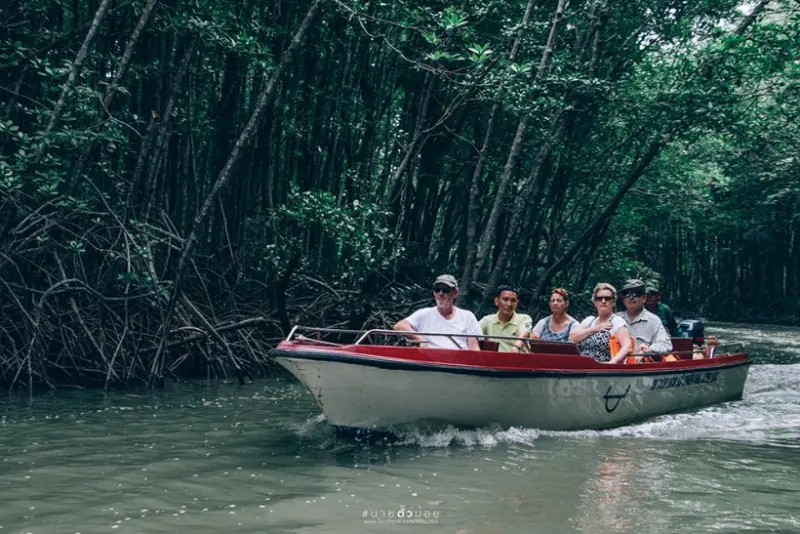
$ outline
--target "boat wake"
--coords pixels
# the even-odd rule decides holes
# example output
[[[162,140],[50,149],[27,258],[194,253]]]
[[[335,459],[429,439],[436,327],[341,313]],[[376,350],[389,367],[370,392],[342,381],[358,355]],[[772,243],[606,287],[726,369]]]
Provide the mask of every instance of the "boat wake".
[[[405,425],[384,431],[348,430],[335,429],[328,424],[322,414],[308,420],[294,430],[297,436],[310,441],[317,441],[322,449],[334,451],[352,448],[362,445],[387,445],[401,447],[407,446],[429,448],[465,447],[469,448],[480,447],[489,449],[503,443],[532,443],[540,436],[541,430],[512,428],[506,430],[495,428],[462,429],[449,425],[423,424]]]
[[[752,365],[742,400],[713,406],[689,412],[666,415],[640,423],[603,431],[545,431],[527,428],[493,428],[463,429],[451,426],[417,424],[394,428],[389,432],[367,432],[347,433],[335,432],[321,415],[308,420],[295,431],[299,436],[321,442],[321,447],[329,450],[379,444],[428,448],[481,448],[490,449],[500,445],[532,445],[537,439],[568,439],[639,438],[657,440],[712,440],[735,441],[795,448],[800,448],[800,364],[788,365]]]
[[[501,444],[529,444],[539,438],[542,432],[538,430],[512,427],[506,430],[489,428],[483,429],[459,429],[452,426],[448,426],[443,429],[427,431],[416,428],[411,428],[401,431],[398,436],[399,438],[398,445],[409,445],[430,448],[440,448],[453,446],[491,448]]]
[[[752,367],[742,400],[706,408],[691,412],[664,416],[638,424],[596,433],[601,435],[641,437],[655,439],[680,440],[709,439],[746,442],[800,448],[800,364],[788,365],[756,365]]]

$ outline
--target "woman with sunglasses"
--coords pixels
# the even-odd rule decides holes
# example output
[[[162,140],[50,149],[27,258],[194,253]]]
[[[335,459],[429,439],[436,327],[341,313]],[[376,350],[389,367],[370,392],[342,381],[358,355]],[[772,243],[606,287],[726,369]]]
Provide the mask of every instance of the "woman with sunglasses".
[[[569,305],[569,293],[563,288],[554,288],[551,293],[549,304],[551,315],[537,322],[533,329],[533,337],[545,341],[553,341],[568,342],[571,329],[578,323],[574,318],[567,314],[567,310]]]
[[[623,319],[613,314],[616,300],[616,289],[609,283],[600,283],[593,289],[593,300],[598,316],[589,316],[579,324],[573,327],[569,336],[569,341],[578,344],[578,350],[582,355],[589,356],[600,362],[611,363],[622,363],[631,350],[630,334]],[[618,351],[612,357],[612,343],[620,347]]]

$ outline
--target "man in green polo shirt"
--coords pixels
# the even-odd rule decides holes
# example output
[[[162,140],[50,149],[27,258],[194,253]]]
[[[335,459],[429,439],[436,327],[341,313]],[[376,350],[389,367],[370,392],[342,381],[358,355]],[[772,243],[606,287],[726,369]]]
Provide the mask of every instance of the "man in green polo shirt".
[[[485,316],[479,321],[479,325],[484,335],[493,336],[515,337],[520,339],[516,341],[508,339],[496,339],[491,341],[499,342],[499,351],[520,352],[524,345],[523,339],[529,338],[532,330],[532,320],[529,315],[515,313],[519,302],[517,289],[509,285],[502,285],[497,288],[494,304],[497,308],[497,313]]]
[[[672,310],[669,306],[661,302],[661,294],[660,289],[657,283],[651,281],[646,288],[646,297],[645,308],[652,313],[658,316],[671,337],[680,337],[678,330],[677,323]]]

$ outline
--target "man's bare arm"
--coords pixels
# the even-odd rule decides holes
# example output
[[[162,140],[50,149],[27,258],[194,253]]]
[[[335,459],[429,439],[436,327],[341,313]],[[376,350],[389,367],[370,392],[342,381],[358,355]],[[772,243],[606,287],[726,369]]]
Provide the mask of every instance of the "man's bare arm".
[[[414,328],[409,321],[404,319],[399,321],[394,325],[393,329],[396,331],[411,332],[415,332]],[[408,339],[415,340],[419,342],[420,346],[426,346],[426,338],[420,335],[412,334],[413,335],[403,336]]]

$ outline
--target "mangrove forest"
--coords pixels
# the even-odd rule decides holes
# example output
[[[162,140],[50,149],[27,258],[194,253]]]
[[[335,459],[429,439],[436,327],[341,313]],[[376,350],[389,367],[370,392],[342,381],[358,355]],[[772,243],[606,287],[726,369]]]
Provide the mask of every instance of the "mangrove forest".
[[[352,328],[385,327],[431,300],[429,287],[436,274],[451,273],[461,281],[460,306],[485,312],[499,283],[517,284],[527,314],[542,315],[552,286],[568,287],[578,310],[597,281],[618,283],[632,276],[660,282],[665,301],[681,315],[731,321],[798,323],[800,308],[800,3],[792,0],[480,0],[457,2],[437,0],[5,0],[0,14],[0,384],[6,388],[154,386],[177,376],[252,377],[269,366],[267,350],[295,324]]]

